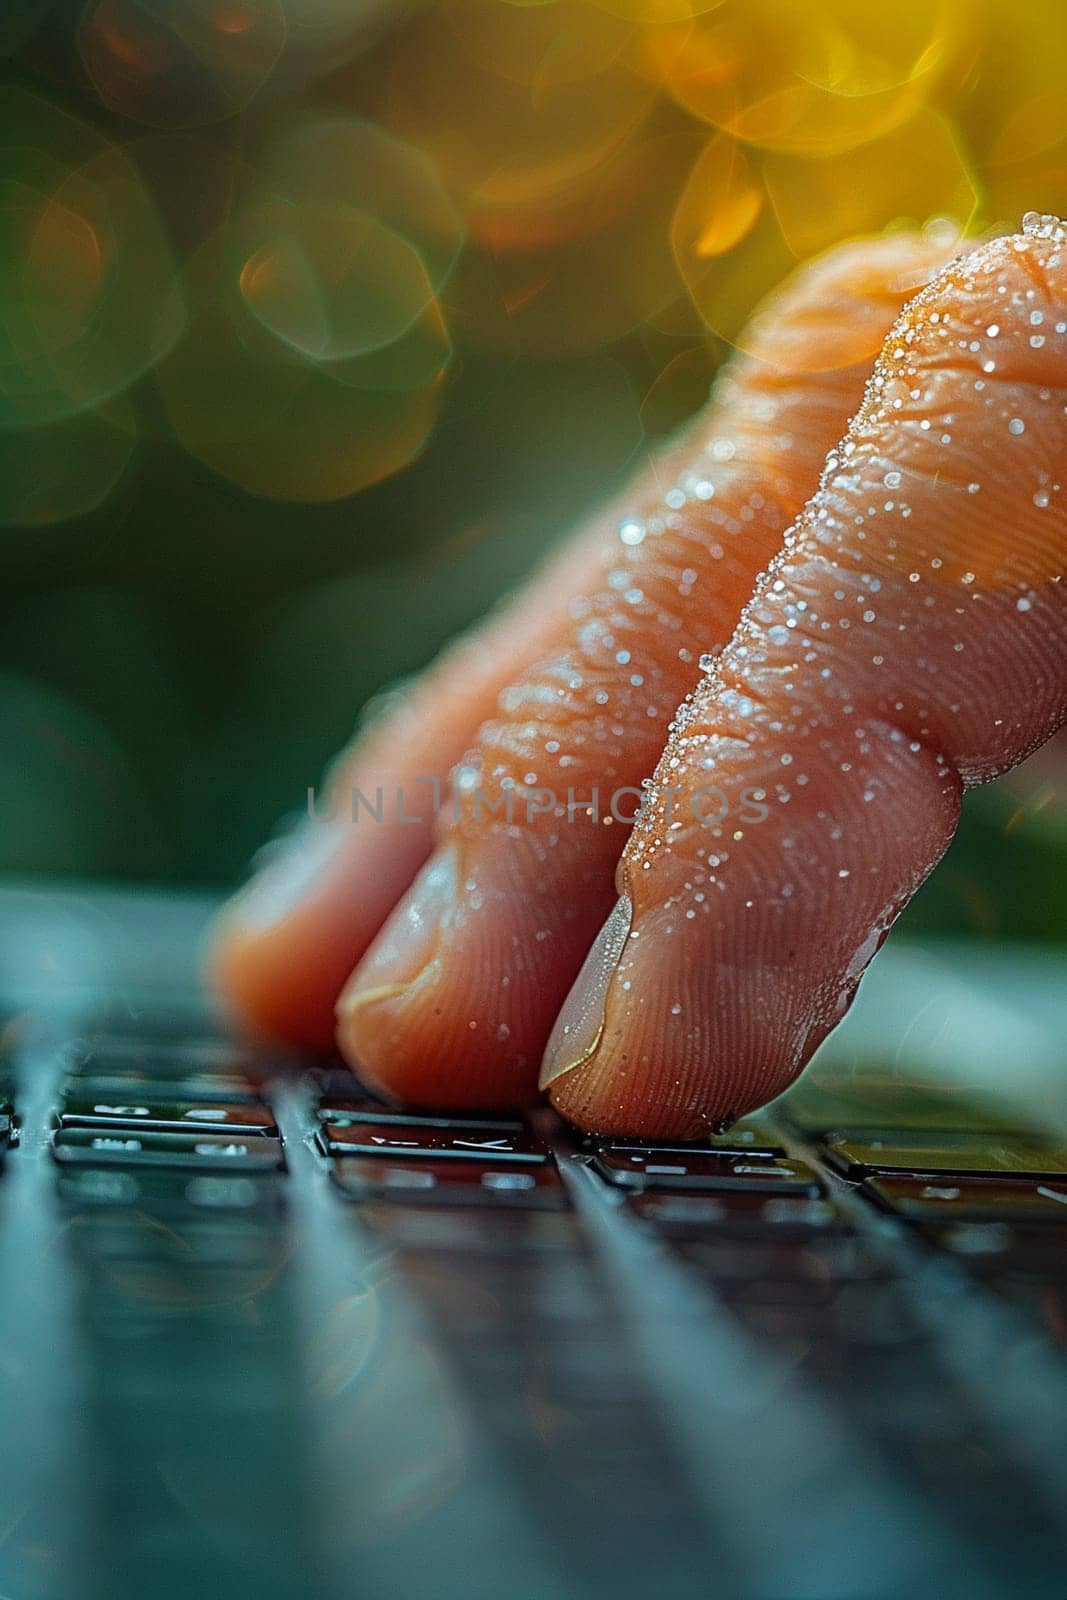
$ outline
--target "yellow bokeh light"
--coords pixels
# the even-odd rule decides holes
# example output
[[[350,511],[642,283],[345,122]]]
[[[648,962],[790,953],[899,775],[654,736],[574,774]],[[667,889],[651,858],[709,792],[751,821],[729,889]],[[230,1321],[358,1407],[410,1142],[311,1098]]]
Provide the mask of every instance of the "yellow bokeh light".
[[[564,363],[599,355],[619,363],[653,418],[676,416],[764,297],[792,267],[840,240],[948,216],[968,231],[1015,225],[1024,210],[1067,211],[1067,130],[1062,115],[1067,19],[1058,0],[961,0],[810,0],[434,0],[415,8],[379,0],[77,0],[70,39],[85,69],[86,116],[74,118],[37,90],[0,87],[0,431],[31,430],[41,461],[52,460],[49,428],[83,416],[88,439],[106,409],[159,366],[164,407],[138,406],[137,428],[172,439],[254,493],[318,500],[351,493],[412,461],[432,434],[447,386],[457,414],[471,416],[485,400],[476,387],[511,362]],[[35,8],[21,0],[0,18],[0,51],[24,49],[16,67],[26,78],[54,70]]]

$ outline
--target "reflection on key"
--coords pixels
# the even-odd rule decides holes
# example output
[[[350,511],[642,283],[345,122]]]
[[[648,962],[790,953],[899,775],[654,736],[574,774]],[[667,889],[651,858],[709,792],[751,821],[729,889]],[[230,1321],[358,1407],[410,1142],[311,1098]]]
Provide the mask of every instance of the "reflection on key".
[[[669,1232],[715,1231],[723,1228],[731,1234],[765,1237],[770,1230],[775,1233],[825,1231],[843,1226],[842,1218],[831,1202],[802,1195],[776,1194],[772,1197],[740,1191],[728,1191],[712,1195],[651,1191],[634,1193],[629,1202],[631,1209],[645,1221]]]
[[[882,1205],[906,1218],[923,1222],[988,1221],[1045,1221],[1067,1226],[1067,1183],[1054,1184],[1023,1180],[1003,1180],[963,1177],[950,1182],[912,1177],[886,1175],[867,1179],[861,1189]]]
[[[803,1163],[787,1159],[727,1155],[698,1150],[664,1159],[662,1150],[653,1146],[619,1146],[613,1143],[603,1147],[593,1159],[594,1170],[611,1184],[634,1189],[693,1189],[711,1192],[733,1190],[818,1196],[822,1187],[817,1174]]]
[[[490,1157],[495,1161],[529,1165],[544,1164],[548,1158],[547,1147],[538,1139],[520,1128],[518,1132],[480,1131],[462,1128],[353,1121],[329,1121],[321,1126],[318,1139],[325,1153],[332,1155],[376,1155],[393,1154],[406,1159],[424,1159],[474,1161]]]
[[[654,1148],[664,1157],[677,1155],[685,1157],[701,1153],[732,1154],[756,1157],[785,1156],[785,1150],[778,1137],[761,1118],[746,1118],[733,1123],[724,1133],[708,1135],[699,1140],[682,1143],[658,1142]],[[652,1148],[647,1141],[636,1138],[613,1139],[609,1141],[593,1136],[588,1142],[591,1149],[607,1146],[619,1152],[628,1149],[645,1150]]]
[[[503,1168],[478,1162],[424,1159],[410,1165],[376,1156],[353,1156],[336,1159],[331,1168],[331,1178],[348,1199],[384,1198],[450,1205],[494,1205],[558,1209],[567,1204],[562,1182],[556,1169],[545,1162],[524,1170],[516,1166]]]
[[[350,1097],[324,1099],[317,1111],[321,1122],[336,1126],[375,1123],[431,1129],[436,1128],[513,1133],[522,1133],[523,1121],[514,1117],[491,1117],[409,1112],[368,1099],[359,1099]]]
[[[55,1135],[56,1183],[65,1224],[58,1236],[90,1401],[82,1418],[93,1479],[96,1552],[108,1600],[131,1600],[144,1595],[224,1594],[243,1600],[281,1600],[305,1592],[318,1555],[312,1540],[312,1469],[307,1457],[306,1347],[289,1269],[294,1244],[281,1198],[287,1179],[244,1165],[248,1149],[280,1166],[280,1144],[259,1135],[162,1134],[139,1128],[118,1130],[66,1128]]]
[[[64,1098],[60,1119],[63,1127],[98,1127],[119,1124],[127,1124],[157,1131],[180,1131],[198,1127],[207,1132],[235,1128],[243,1132],[260,1132],[276,1136],[277,1127],[272,1113],[264,1102],[250,1099],[231,1101],[214,1086],[209,1086],[193,1099],[172,1096],[168,1084],[166,1097],[136,1099],[127,1096],[130,1085],[126,1084],[127,1098],[117,1098],[113,1092],[122,1085],[74,1082],[70,1085]]]
[[[207,1134],[202,1135],[123,1131],[108,1133],[78,1128],[61,1128],[54,1136],[52,1150],[54,1158],[62,1165],[190,1168],[204,1170],[224,1170],[239,1167],[243,1170],[269,1172],[280,1170],[283,1165],[281,1141],[254,1134],[239,1138]]]

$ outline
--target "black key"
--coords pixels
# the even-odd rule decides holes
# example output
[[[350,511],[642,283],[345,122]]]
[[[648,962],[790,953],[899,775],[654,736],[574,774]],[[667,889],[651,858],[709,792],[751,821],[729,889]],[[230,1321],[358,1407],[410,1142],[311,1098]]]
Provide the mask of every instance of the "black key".
[[[823,1191],[817,1173],[802,1163],[786,1159],[730,1155],[688,1150],[665,1151],[654,1147],[621,1147],[613,1144],[599,1151],[593,1162],[594,1170],[613,1185],[635,1189],[730,1191],[817,1196]]]
[[[562,1181],[555,1167],[547,1164],[527,1168],[492,1166],[481,1160],[466,1161],[423,1159],[406,1166],[400,1157],[394,1160],[379,1156],[347,1156],[333,1162],[330,1175],[346,1197],[353,1200],[380,1199],[424,1203],[562,1209],[567,1203]]]
[[[180,1132],[201,1129],[206,1132],[225,1132],[234,1127],[244,1133],[257,1132],[275,1136],[278,1130],[272,1113],[265,1103],[250,1099],[232,1103],[220,1095],[216,1085],[204,1085],[213,1092],[189,1098],[171,1099],[164,1099],[140,1098],[129,1094],[130,1084],[73,1081],[68,1087],[61,1111],[61,1126],[66,1127],[134,1126],[154,1131]]]
[[[765,1122],[757,1118],[746,1118],[736,1122],[723,1132],[709,1137],[705,1142],[713,1149],[723,1152],[734,1151],[750,1154],[784,1155],[785,1151],[777,1135]]]
[[[836,1134],[824,1140],[830,1160],[850,1177],[861,1177],[870,1172],[938,1173],[1042,1177],[1067,1175],[1067,1151],[1015,1133],[981,1133],[959,1130],[929,1132],[902,1130]]]
[[[383,1123],[352,1120],[348,1125],[329,1122],[320,1127],[318,1138],[321,1146],[328,1155],[388,1155],[405,1162],[414,1159],[481,1161],[527,1165],[544,1164],[548,1158],[548,1149],[539,1139],[520,1128],[518,1132],[456,1129],[423,1124]]]
[[[722,1134],[709,1136],[696,1142],[651,1144],[638,1138],[604,1140],[596,1137],[589,1142],[593,1149],[656,1151],[661,1155],[675,1154],[683,1156],[711,1152],[722,1154],[773,1158],[785,1155],[785,1150],[780,1141],[764,1123],[754,1119],[742,1119]]]
[[[356,1124],[381,1123],[407,1127],[512,1133],[522,1133],[525,1127],[520,1119],[513,1117],[481,1117],[475,1116],[405,1112],[370,1099],[332,1098],[321,1103],[318,1112],[320,1120],[333,1126],[351,1126]]]
[[[866,1179],[861,1188],[882,1205],[907,1219],[927,1223],[983,1222],[1026,1223],[1047,1221],[1067,1226],[1067,1181],[1005,1180],[965,1177],[929,1178],[885,1175]]]
[[[55,1159],[63,1165],[109,1167],[168,1167],[210,1172],[272,1172],[283,1168],[282,1144],[278,1140],[255,1134],[245,1135],[187,1134],[151,1132],[124,1128],[111,1131],[62,1127],[53,1137],[52,1153]]]

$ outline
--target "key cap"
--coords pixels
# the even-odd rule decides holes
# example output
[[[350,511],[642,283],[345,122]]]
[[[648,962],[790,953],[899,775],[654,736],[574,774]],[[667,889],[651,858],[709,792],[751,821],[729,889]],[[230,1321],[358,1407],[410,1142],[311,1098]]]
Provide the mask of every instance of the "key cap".
[[[408,1113],[369,1099],[341,1098],[321,1102],[318,1111],[320,1121],[335,1126],[376,1123],[407,1127],[512,1133],[523,1133],[524,1126],[520,1119],[508,1117],[471,1117],[463,1115]]]
[[[494,1162],[533,1165],[546,1163],[548,1156],[547,1147],[538,1139],[520,1128],[519,1132],[465,1130],[461,1128],[354,1121],[346,1125],[329,1122],[322,1125],[317,1136],[322,1150],[329,1155],[389,1155],[405,1162],[415,1159],[477,1161],[491,1158]]]
[[[90,1127],[124,1125],[139,1126],[149,1130],[182,1132],[199,1128],[207,1132],[225,1132],[234,1127],[244,1133],[257,1132],[275,1136],[278,1130],[272,1112],[264,1102],[248,1099],[233,1103],[220,1096],[216,1086],[204,1085],[214,1092],[185,1099],[170,1099],[164,1099],[140,1098],[129,1095],[130,1084],[92,1081],[84,1084],[76,1080],[68,1086],[61,1112],[61,1125],[65,1127]]]
[[[870,1172],[946,1173],[975,1175],[990,1174],[1039,1177],[1067,1175],[1067,1151],[1012,1133],[978,1133],[960,1130],[933,1133],[904,1130],[855,1133],[843,1132],[829,1136],[825,1141],[828,1156],[834,1165],[851,1177],[861,1177]]]
[[[910,1220],[937,1223],[984,1221],[1007,1223],[1049,1221],[1067,1226],[1067,1181],[1043,1183],[1036,1180],[1002,1180],[975,1178],[928,1178],[885,1175],[866,1179],[861,1189],[881,1205]]]
[[[710,1192],[735,1190],[756,1193],[800,1194],[816,1197],[823,1191],[817,1173],[802,1163],[787,1159],[716,1154],[690,1150],[664,1151],[657,1147],[619,1147],[613,1143],[603,1147],[593,1159],[594,1170],[611,1184],[632,1189],[686,1189]]]
[[[473,1204],[561,1209],[568,1203],[557,1169],[545,1163],[528,1169],[490,1165],[482,1161],[467,1161],[423,1159],[410,1165],[379,1156],[346,1156],[331,1163],[331,1178],[348,1199],[363,1200],[374,1198],[422,1203],[465,1205]]]
[[[254,1173],[279,1171],[284,1165],[281,1141],[260,1135],[177,1134],[121,1129],[110,1131],[62,1127],[53,1137],[52,1152],[56,1162],[68,1166],[129,1167],[168,1167],[205,1171]]]
[[[908,1129],[933,1134],[938,1130],[1004,1132],[1004,1112],[971,1097],[956,1087],[921,1082],[871,1067],[858,1076],[829,1065],[810,1074],[805,1073],[775,1106],[775,1115],[810,1135],[822,1135],[844,1130]]]
[[[653,1148],[662,1155],[677,1155],[684,1156],[712,1152],[725,1155],[736,1155],[760,1158],[785,1156],[785,1148],[765,1124],[752,1119],[742,1119],[722,1134],[709,1136],[695,1143],[658,1143],[652,1147],[646,1139],[632,1138],[607,1140],[594,1136],[588,1142],[588,1146],[596,1151],[606,1147],[616,1151],[627,1150],[647,1151]]]

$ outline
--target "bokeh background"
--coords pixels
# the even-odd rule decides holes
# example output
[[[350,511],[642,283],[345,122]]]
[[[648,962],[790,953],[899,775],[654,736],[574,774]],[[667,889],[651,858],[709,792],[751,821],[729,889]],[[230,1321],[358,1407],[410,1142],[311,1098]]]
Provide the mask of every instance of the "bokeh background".
[[[420,0],[2,0],[0,37],[0,870],[219,883],[231,880],[281,815],[298,807],[370,695],[421,666],[697,409],[756,301],[794,265],[845,236],[947,214],[972,231],[1015,225],[1025,209],[1067,212],[1067,11],[1059,0]],[[1067,936],[1067,761],[1053,750],[972,801],[954,853],[908,914],[912,926],[999,935]]]

